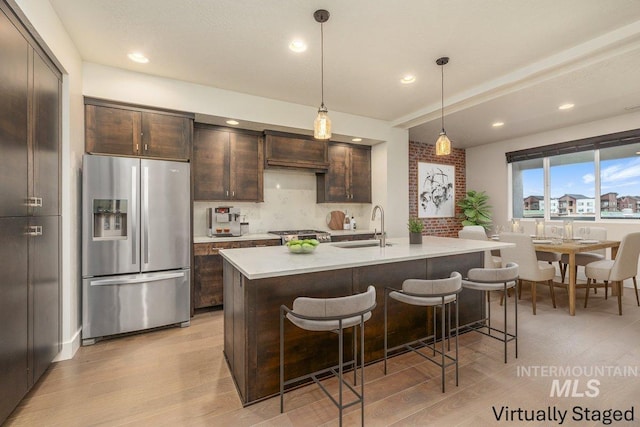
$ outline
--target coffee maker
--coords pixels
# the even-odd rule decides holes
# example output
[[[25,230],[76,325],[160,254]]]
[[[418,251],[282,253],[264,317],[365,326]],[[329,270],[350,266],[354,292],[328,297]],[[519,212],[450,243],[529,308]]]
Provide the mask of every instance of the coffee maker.
[[[222,237],[241,236],[241,212],[240,208],[228,207],[218,207],[214,208],[207,208],[207,235],[210,237]]]

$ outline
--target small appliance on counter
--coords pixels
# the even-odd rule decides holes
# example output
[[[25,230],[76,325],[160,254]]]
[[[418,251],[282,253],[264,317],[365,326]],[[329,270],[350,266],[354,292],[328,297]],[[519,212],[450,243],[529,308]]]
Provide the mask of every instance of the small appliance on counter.
[[[310,229],[305,229],[303,230],[286,230],[268,231],[268,233],[277,235],[281,236],[282,242],[284,244],[291,240],[317,239],[320,243],[324,243],[331,242],[331,234],[325,231],[314,230]]]
[[[226,207],[207,208],[207,235],[210,237],[228,237],[239,236],[243,234],[243,224],[246,224],[246,228],[248,228],[248,223],[241,221],[241,212],[240,208],[235,208],[230,206]]]

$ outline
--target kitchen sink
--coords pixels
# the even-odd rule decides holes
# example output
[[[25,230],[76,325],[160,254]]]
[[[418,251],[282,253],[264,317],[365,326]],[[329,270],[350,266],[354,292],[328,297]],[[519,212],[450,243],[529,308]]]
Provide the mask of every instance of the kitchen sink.
[[[349,249],[360,248],[373,247],[380,246],[380,240],[358,240],[354,241],[350,241],[335,243],[331,245],[341,248]],[[392,243],[386,243],[386,246],[392,246]]]

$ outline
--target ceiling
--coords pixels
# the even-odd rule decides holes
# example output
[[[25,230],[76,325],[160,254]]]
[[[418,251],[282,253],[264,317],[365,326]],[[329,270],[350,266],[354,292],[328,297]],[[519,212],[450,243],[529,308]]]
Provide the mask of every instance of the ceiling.
[[[441,69],[434,61],[443,55],[451,58],[444,70],[445,127],[455,147],[464,148],[640,110],[640,0],[413,0],[391,1],[353,0],[217,0],[213,1],[195,0],[49,0],[86,61],[314,107],[320,105],[320,25],[312,18],[315,9],[327,9],[331,15],[324,28],[324,99],[330,113],[336,111],[388,121],[399,127],[409,129],[410,140],[434,143],[441,128]],[[126,53],[139,50],[151,59],[147,65],[130,62]],[[294,37],[304,40],[309,46],[304,53],[294,53],[287,48]],[[409,73],[416,77],[416,83],[404,86],[399,80]],[[558,105],[569,102],[576,104],[572,110],[558,111]],[[506,123],[498,129],[491,126],[496,120]]]

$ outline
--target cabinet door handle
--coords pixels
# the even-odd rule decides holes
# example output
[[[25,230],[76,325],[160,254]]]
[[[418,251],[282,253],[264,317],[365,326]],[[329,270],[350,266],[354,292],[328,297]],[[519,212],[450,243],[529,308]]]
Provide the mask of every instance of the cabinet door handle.
[[[136,144],[136,152],[140,151],[139,150],[139,144]]]
[[[235,191],[232,191],[232,197],[235,197]]]
[[[144,146],[144,150],[147,151],[148,151],[148,144],[145,143]]]
[[[29,226],[27,227],[27,231],[25,234],[29,236],[40,236],[43,234],[43,230],[42,226]]]
[[[226,190],[226,197],[229,197],[229,190]]]
[[[30,197],[25,200],[25,205],[29,207],[42,207],[42,202],[43,202],[42,198],[36,197]]]

